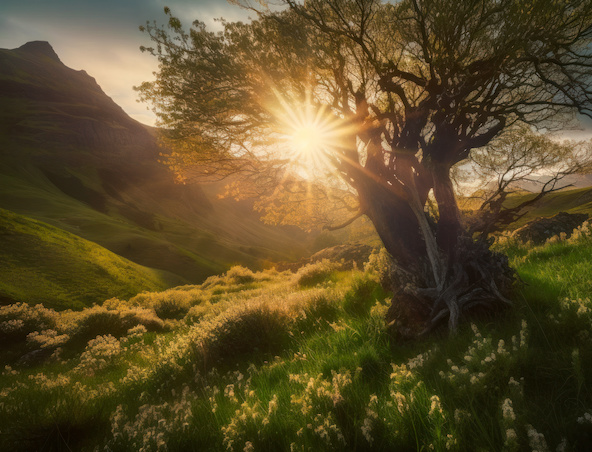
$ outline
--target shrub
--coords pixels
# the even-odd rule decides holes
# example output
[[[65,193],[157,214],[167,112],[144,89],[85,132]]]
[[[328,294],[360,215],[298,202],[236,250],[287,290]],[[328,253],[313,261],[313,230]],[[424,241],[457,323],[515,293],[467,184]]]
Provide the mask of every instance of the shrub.
[[[340,269],[341,264],[332,262],[326,259],[319,261],[319,262],[308,264],[300,268],[294,276],[296,284],[300,286],[314,286],[324,281],[334,272]]]
[[[226,274],[226,278],[228,283],[242,284],[249,283],[255,281],[255,275],[250,269],[240,266],[233,266]]]
[[[299,331],[313,329],[322,322],[326,325],[331,322],[335,321],[339,312],[339,294],[335,291],[329,291],[322,289],[314,289],[306,291],[293,293],[285,300],[284,304],[290,312],[292,317],[296,319],[296,326]]]
[[[175,298],[163,298],[165,297],[159,299],[154,303],[152,307],[155,311],[156,315],[162,319],[180,319],[184,317],[190,309],[190,305],[188,301],[183,299]]]
[[[59,314],[51,309],[48,309],[39,304],[35,306],[31,306],[25,303],[18,303],[0,307],[0,339],[3,344],[25,341],[28,335],[33,332],[38,331],[48,330],[56,328],[57,321]]]
[[[153,309],[157,316],[163,319],[182,319],[187,313],[192,306],[202,303],[204,299],[204,295],[202,291],[194,286],[189,286],[190,288],[183,287],[170,289],[162,292],[145,292],[137,295],[129,300],[129,304]]]
[[[84,351],[81,355],[79,364],[74,370],[79,373],[91,376],[97,372],[107,368],[115,363],[121,352],[121,344],[117,339],[110,335],[98,336],[94,339],[90,340]]]
[[[51,329],[47,330],[37,331],[32,332],[27,335],[27,343],[31,345],[34,349],[53,349],[58,347],[66,343],[69,338],[67,334],[59,334],[56,330]]]
[[[364,267],[365,272],[376,276],[382,287],[388,290],[391,290],[390,275],[392,267],[392,259],[384,247],[383,247],[378,250],[374,250],[370,255]]]
[[[223,275],[215,275],[208,278],[206,280],[201,286],[202,289],[209,289],[218,286],[234,286],[247,284],[257,282],[268,281],[281,275],[277,270],[273,269],[258,272],[254,272],[246,267],[238,266],[234,266]]]
[[[70,318],[68,323],[68,328],[71,338],[71,343],[75,343],[80,342],[85,343],[98,336],[109,334],[115,337],[120,337],[126,334],[128,330],[138,325],[143,325],[149,331],[158,331],[163,329],[164,325],[163,321],[157,317],[154,311],[138,307],[132,308],[121,307],[116,309],[109,309],[104,306],[95,306],[81,312],[69,313]]]
[[[194,327],[192,332],[194,348],[206,363],[227,362],[247,354],[256,353],[272,353],[280,351],[289,339],[289,318],[284,311],[276,309],[260,304],[255,304],[248,306],[243,306],[239,308],[229,309],[211,320],[207,320]]]
[[[377,282],[372,279],[366,274],[362,275],[356,274],[350,289],[344,297],[343,306],[346,312],[351,315],[358,316],[363,316],[368,314],[376,301],[374,294],[374,292],[377,288]]]
[[[188,325],[199,322],[209,311],[210,313],[211,305],[208,303],[204,303],[196,306],[192,306],[187,313],[184,319]]]

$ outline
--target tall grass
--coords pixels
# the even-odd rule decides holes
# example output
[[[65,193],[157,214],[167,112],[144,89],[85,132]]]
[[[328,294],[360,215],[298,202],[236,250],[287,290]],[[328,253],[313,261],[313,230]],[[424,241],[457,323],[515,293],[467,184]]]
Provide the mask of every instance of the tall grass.
[[[0,450],[217,450],[221,451],[278,450],[516,450],[586,450],[592,438],[592,312],[590,282],[578,273],[591,271],[592,241],[585,229],[568,241],[558,239],[538,248],[507,242],[498,244],[512,259],[526,285],[516,291],[515,308],[498,317],[465,323],[454,337],[441,332],[414,343],[395,342],[386,332],[383,317],[391,299],[379,283],[384,263],[376,254],[364,270],[343,271],[326,261],[306,268],[295,274],[270,271],[254,273],[240,267],[197,286],[186,286],[159,293],[144,293],[128,301],[114,300],[80,313],[59,313],[24,307],[0,308],[0,328],[9,329],[8,322],[23,320],[23,331],[12,339],[27,355],[45,348],[46,355],[24,361],[14,354],[3,354],[5,366],[0,377]],[[90,321],[98,314],[113,316],[108,323]]]

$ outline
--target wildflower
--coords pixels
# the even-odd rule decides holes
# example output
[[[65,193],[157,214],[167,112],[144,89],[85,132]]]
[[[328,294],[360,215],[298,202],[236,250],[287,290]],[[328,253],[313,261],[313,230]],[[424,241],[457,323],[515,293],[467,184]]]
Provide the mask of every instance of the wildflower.
[[[371,446],[374,440],[375,439],[371,436],[372,426],[372,420],[369,418],[365,418],[363,424],[361,428],[362,433],[364,437]]]
[[[527,435],[529,440],[529,444],[533,452],[544,452],[549,451],[544,435],[544,434],[540,433],[531,425],[527,424]]]
[[[433,395],[430,400],[431,400],[431,404],[429,412],[430,417],[431,416],[437,412],[441,415],[442,414],[442,410],[440,400],[438,396],[437,395]]]
[[[561,442],[558,445],[556,449],[556,452],[566,452],[567,450],[568,445],[567,440],[566,438],[563,438]]]
[[[277,395],[274,394],[268,405],[268,415],[270,415],[274,413],[278,410],[278,404]]]
[[[504,421],[508,421],[510,422],[515,420],[516,419],[511,399],[507,398],[503,401],[502,406],[502,416],[504,420]]]
[[[520,348],[526,347],[526,343],[528,338],[528,325],[526,321],[527,320],[522,320],[521,324],[520,337]]]
[[[449,434],[448,434],[446,438],[446,441],[445,445],[447,450],[455,449],[458,443],[456,438],[453,435]]]
[[[584,424],[589,423],[587,424],[592,424],[592,414],[591,414],[588,412],[587,411],[584,415],[578,418],[577,421],[580,424]]]
[[[506,441],[510,442],[511,441],[516,441],[517,439],[517,435],[515,430],[511,428],[507,429],[506,429],[505,433]]]

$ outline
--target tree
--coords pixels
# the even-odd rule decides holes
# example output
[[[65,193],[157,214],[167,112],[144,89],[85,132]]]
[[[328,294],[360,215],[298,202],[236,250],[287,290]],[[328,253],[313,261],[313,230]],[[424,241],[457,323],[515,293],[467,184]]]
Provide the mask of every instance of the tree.
[[[567,181],[569,176],[589,173],[592,168],[591,142],[567,140],[560,141],[551,137],[536,133],[523,126],[508,130],[494,140],[487,146],[473,151],[470,158],[471,164],[465,171],[470,171],[470,183],[473,188],[480,187],[469,199],[478,200],[480,204],[467,221],[468,230],[485,238],[491,233],[499,231],[509,224],[514,222],[525,214],[525,208],[532,205],[548,194],[572,186]],[[509,194],[526,189],[537,194],[512,207],[503,206]]]
[[[368,216],[395,263],[392,281],[395,294],[389,316],[402,334],[418,334],[446,319],[453,330],[464,312],[480,307],[493,308],[507,303],[513,276],[504,257],[490,253],[486,241],[476,241],[466,234],[450,175],[451,167],[468,159],[472,150],[485,146],[507,128],[521,123],[556,130],[572,121],[575,113],[592,116],[591,68],[592,2],[585,0],[406,0],[387,3],[377,0],[283,0],[272,8],[241,2],[258,16],[247,23],[221,21],[223,32],[211,33],[198,21],[187,32],[167,8],[168,20],[165,28],[150,24],[144,27],[156,45],[146,50],[158,57],[161,66],[155,80],[138,87],[143,99],[153,103],[172,151],[168,162],[180,177],[235,178],[229,193],[238,197],[240,191],[266,201],[276,221],[304,199],[314,200],[310,219],[352,210],[351,218]],[[426,214],[426,204],[432,195],[437,206],[437,218]],[[340,203],[341,209],[320,208],[322,199]]]

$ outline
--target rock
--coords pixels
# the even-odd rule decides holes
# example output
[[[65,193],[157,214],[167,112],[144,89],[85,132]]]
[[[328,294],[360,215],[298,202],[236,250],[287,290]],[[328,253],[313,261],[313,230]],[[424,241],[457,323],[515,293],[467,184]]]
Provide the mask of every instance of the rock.
[[[426,331],[430,323],[430,311],[429,307],[413,296],[402,291],[400,291],[393,296],[391,303],[386,315],[387,327],[389,334],[395,339],[399,341],[408,341],[417,339]]]
[[[17,365],[24,367],[32,367],[40,365],[44,363],[52,354],[54,350],[53,348],[45,348],[43,349],[38,349],[30,352],[24,355],[18,360]]]
[[[535,244],[541,244],[551,237],[565,233],[567,238],[570,237],[574,229],[578,227],[589,218],[589,214],[570,214],[565,212],[561,212],[550,218],[538,218],[530,222],[524,226],[516,230],[511,236],[523,242],[531,241]]]
[[[367,261],[373,249],[371,246],[362,244],[348,244],[346,245],[339,245],[323,249],[310,257],[294,263],[281,262],[276,265],[276,270],[281,271],[290,270],[295,271],[306,264],[318,262],[324,259],[328,259],[332,262],[344,261],[343,269],[351,269],[356,265],[359,269],[363,268],[363,264]]]

